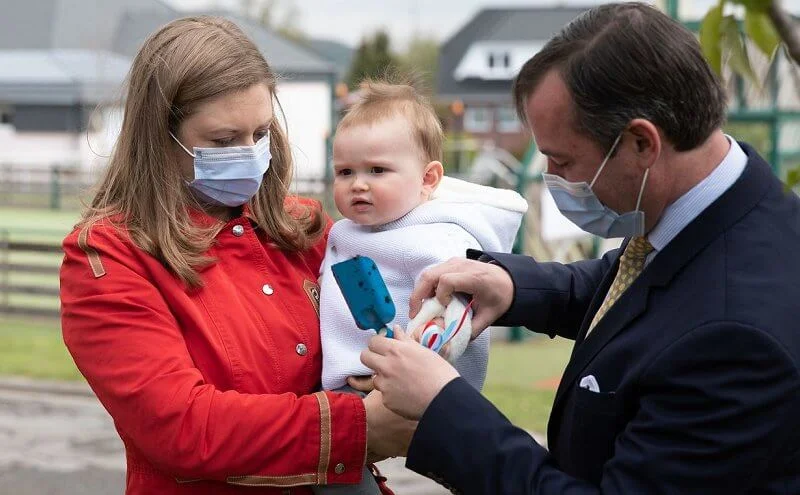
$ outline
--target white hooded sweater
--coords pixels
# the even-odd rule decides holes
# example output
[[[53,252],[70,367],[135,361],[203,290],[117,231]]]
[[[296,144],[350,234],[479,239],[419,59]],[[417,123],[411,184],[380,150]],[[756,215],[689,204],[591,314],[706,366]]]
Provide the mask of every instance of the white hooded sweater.
[[[347,219],[336,222],[330,231],[325,258],[321,270],[320,326],[323,357],[322,385],[327,391],[345,386],[348,376],[369,375],[373,372],[360,362],[360,354],[374,332],[362,330],[357,327],[331,272],[331,265],[359,255],[372,258],[380,270],[397,309],[394,323],[405,329],[408,323],[409,297],[422,271],[455,257],[465,257],[467,248],[498,252],[510,252],[527,206],[527,201],[514,191],[479,185],[444,176],[432,198],[395,221],[379,226],[361,226]],[[475,388],[480,389],[485,381],[490,336],[488,330],[470,344],[455,364],[457,371]]]

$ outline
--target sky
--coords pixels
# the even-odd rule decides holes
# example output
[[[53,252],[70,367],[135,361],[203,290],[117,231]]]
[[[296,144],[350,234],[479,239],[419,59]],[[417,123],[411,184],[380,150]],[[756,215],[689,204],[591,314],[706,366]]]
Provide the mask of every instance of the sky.
[[[609,0],[305,0],[274,0],[281,7],[293,2],[298,12],[298,26],[312,38],[333,39],[355,47],[362,38],[381,28],[387,28],[396,49],[402,49],[415,34],[433,37],[441,41],[446,40],[483,8],[543,5],[596,5]],[[179,9],[234,8],[240,5],[240,0],[164,0]],[[699,18],[718,0],[680,0],[681,16]],[[800,0],[784,0],[784,4],[794,12],[800,13]]]

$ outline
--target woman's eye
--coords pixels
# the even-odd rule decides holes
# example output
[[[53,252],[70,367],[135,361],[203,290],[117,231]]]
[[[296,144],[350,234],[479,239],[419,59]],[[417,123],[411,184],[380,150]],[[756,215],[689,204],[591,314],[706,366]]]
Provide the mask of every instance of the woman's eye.
[[[269,134],[268,131],[261,131],[263,132],[258,132],[254,134],[254,142],[258,142]]]
[[[220,139],[216,139],[215,138],[214,143],[221,147],[228,146],[232,144],[234,140],[233,138],[222,138]]]

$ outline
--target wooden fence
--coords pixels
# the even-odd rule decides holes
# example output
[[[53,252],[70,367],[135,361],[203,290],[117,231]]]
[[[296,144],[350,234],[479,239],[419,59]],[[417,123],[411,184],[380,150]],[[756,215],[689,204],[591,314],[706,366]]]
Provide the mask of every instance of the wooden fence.
[[[0,313],[9,314],[52,317],[59,316],[59,298],[58,275],[62,254],[60,242],[53,236],[37,232],[34,236],[27,235],[23,238],[18,238],[8,230],[0,230]]]

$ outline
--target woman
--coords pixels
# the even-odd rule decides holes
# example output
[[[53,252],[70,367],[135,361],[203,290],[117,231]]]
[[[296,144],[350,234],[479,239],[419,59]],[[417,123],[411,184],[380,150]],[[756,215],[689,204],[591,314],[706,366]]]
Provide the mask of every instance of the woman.
[[[200,17],[175,20],[148,38],[132,65],[121,135],[96,196],[74,232],[64,240],[65,257],[61,271],[62,325],[65,343],[82,373],[114,420],[127,452],[127,494],[311,493],[308,485],[358,483],[369,448],[371,460],[404,453],[414,426],[383,409],[379,397],[319,392],[321,362],[316,281],[329,222],[316,204],[286,197],[292,167],[287,142],[275,115],[275,76],[258,50],[234,24],[220,18]],[[368,437],[367,422],[382,438]]]

